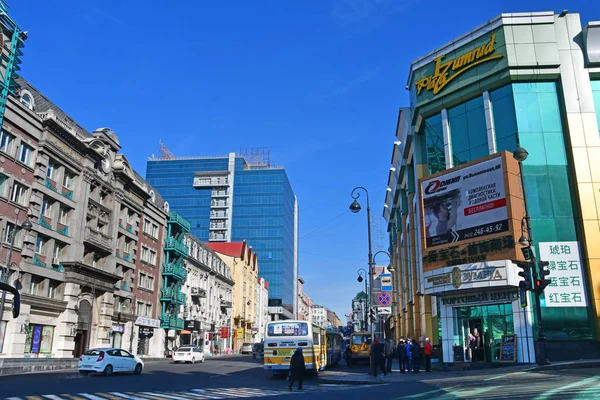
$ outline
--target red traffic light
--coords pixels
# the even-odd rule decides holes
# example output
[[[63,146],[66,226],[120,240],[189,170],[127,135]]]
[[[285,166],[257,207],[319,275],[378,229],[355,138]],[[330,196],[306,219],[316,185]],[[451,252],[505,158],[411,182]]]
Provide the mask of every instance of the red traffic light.
[[[541,286],[541,282],[540,280],[536,280],[535,283],[536,287],[540,287]]]

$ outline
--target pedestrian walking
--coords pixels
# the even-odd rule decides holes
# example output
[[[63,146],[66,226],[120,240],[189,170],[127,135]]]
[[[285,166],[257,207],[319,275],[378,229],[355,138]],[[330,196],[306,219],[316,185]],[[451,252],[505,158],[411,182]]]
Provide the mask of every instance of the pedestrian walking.
[[[412,360],[413,372],[416,373],[420,372],[421,349],[421,347],[419,341],[413,339],[412,352]]]
[[[431,372],[431,357],[433,352],[433,348],[431,344],[430,343],[430,338],[426,338],[425,341],[424,350],[423,350],[425,358],[425,364],[426,372]]]
[[[397,348],[397,355],[399,362],[399,368],[401,373],[405,373],[406,371],[407,355],[405,346],[405,342],[403,338],[401,338],[398,343]]]
[[[291,358],[290,364],[289,385],[289,390],[292,391],[294,382],[298,379],[298,390],[302,390],[303,379],[306,368],[305,361],[303,355],[302,348],[298,347],[294,353]]]
[[[405,345],[406,357],[406,366],[407,372],[411,372],[413,370],[412,365],[412,340],[408,337],[407,337]]]
[[[377,370],[379,369],[383,372],[385,377],[387,375],[386,364],[385,345],[378,340],[380,339],[375,339],[375,345],[371,347],[374,358],[375,363],[374,368],[374,376],[377,376]]]
[[[392,363],[396,353],[396,346],[394,340],[390,338],[387,338],[385,344],[385,350],[387,362],[386,369],[387,372],[390,373],[392,372]]]
[[[344,354],[344,358],[347,366],[350,368],[352,363],[352,353],[351,346],[348,344],[345,349]]]

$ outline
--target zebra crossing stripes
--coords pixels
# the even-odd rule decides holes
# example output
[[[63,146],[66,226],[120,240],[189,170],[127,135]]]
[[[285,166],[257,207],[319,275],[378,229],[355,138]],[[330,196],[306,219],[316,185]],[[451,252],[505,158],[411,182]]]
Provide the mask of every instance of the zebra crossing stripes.
[[[201,388],[182,391],[155,391],[133,392],[109,392],[87,393],[63,394],[51,394],[36,396],[9,397],[4,400],[212,400],[252,398],[274,396],[287,395],[310,392],[325,392],[332,391],[347,390],[355,386],[352,385],[319,385],[317,386],[305,386],[302,391],[295,390],[291,392],[285,387],[276,389],[270,388],[248,388],[244,387],[212,388]]]

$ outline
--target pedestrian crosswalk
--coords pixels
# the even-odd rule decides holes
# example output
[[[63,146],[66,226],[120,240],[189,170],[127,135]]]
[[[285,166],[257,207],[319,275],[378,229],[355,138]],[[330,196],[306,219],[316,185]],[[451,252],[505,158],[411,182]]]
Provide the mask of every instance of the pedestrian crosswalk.
[[[112,392],[86,393],[58,394],[50,394],[33,396],[11,397],[4,398],[7,400],[210,400],[250,398],[255,398],[295,394],[302,393],[336,391],[351,389],[352,385],[319,385],[317,386],[305,386],[302,391],[296,389],[289,391],[285,386],[282,388],[250,388],[244,387],[212,388],[193,389],[184,391],[155,391],[133,392]]]

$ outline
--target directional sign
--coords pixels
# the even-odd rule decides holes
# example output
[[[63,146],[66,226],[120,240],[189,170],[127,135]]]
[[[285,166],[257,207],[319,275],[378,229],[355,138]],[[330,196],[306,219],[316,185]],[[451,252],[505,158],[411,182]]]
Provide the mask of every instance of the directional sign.
[[[391,291],[392,289],[392,275],[389,273],[385,273],[380,276],[381,282],[381,290],[386,291]]]
[[[380,292],[378,298],[378,304],[382,306],[389,306],[391,303],[391,297],[389,293],[385,292]]]
[[[377,309],[378,315],[390,315],[391,313],[391,307],[378,307]]]

